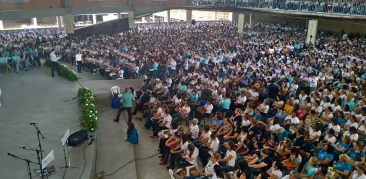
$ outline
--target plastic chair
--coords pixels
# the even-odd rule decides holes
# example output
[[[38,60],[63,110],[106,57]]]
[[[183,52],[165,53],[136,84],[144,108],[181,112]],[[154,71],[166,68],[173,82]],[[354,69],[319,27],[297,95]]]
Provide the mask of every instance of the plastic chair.
[[[175,179],[174,174],[172,169],[169,169],[169,174],[171,179]]]
[[[116,94],[120,95],[120,87],[118,86],[113,86],[111,89],[112,96],[114,96],[114,94]]]
[[[199,170],[197,162],[197,159],[195,163],[196,164],[189,166],[188,166],[184,169],[186,169],[186,176],[190,176],[190,170],[194,168],[196,168],[198,172],[198,170]]]

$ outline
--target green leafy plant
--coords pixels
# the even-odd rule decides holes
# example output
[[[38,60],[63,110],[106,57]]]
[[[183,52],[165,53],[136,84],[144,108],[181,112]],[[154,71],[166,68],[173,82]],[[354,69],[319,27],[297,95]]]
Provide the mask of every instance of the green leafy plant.
[[[81,125],[82,126],[87,129],[91,132],[95,131],[97,127],[98,113],[96,106],[96,99],[91,90],[87,88],[79,88],[78,92],[79,102],[81,110],[81,115],[80,119]]]
[[[76,73],[75,71],[63,64],[59,63],[59,67],[60,75],[63,76],[71,81],[76,81],[80,78],[79,77]],[[44,64],[45,65],[49,67],[53,66],[52,65],[52,61],[51,63],[50,59],[47,59]]]

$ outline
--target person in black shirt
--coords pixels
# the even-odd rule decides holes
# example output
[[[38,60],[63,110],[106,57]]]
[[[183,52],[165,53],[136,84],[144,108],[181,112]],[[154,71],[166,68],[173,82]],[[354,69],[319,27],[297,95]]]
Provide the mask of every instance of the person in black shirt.
[[[254,160],[248,163],[250,168],[251,168],[254,174],[257,175],[261,174],[263,175],[261,176],[266,175],[266,171],[271,168],[273,162],[271,158],[269,156],[269,150],[267,149],[263,149],[261,152],[261,158],[257,160]]]
[[[299,148],[300,148],[304,145],[305,141],[304,136],[304,129],[302,128],[300,128],[296,133],[294,140],[293,146]]]
[[[267,93],[268,93],[267,95],[269,102],[270,107],[275,100],[278,95],[279,91],[279,89],[277,85],[276,85],[272,82],[268,85],[267,89]]]
[[[135,108],[132,114],[133,115],[137,115],[135,114],[139,111],[142,111],[145,103],[149,101],[151,97],[151,91],[147,90],[149,91],[147,91],[141,95],[140,99],[139,99]]]

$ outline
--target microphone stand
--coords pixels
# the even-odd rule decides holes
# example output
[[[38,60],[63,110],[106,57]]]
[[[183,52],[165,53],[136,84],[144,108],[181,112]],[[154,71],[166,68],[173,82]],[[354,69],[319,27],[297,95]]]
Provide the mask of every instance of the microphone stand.
[[[38,165],[39,163],[34,162],[30,160],[22,158],[13,154],[9,153],[8,154],[8,155],[14,158],[21,160],[26,161],[27,167],[27,172],[30,179],[32,179],[32,176],[30,167],[30,163],[36,164]]]
[[[39,162],[40,172],[39,170],[41,178],[44,179],[44,175],[45,173],[43,169],[42,162],[41,160],[43,159],[42,144],[41,146],[40,135],[44,140],[44,137],[38,127],[38,123],[30,123],[31,126],[32,124],[35,128],[37,132],[37,136],[39,148],[39,150],[36,150],[37,156]]]

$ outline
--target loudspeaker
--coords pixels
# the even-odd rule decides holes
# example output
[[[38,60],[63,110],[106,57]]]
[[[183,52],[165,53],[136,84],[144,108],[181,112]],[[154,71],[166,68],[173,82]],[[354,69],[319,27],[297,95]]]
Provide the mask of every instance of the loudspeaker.
[[[196,24],[196,20],[193,19],[191,22],[192,25],[195,25]]]
[[[83,130],[80,130],[76,132],[69,136],[67,142],[68,146],[77,146],[84,142],[84,141],[88,139],[88,133],[85,129],[81,129]]]

